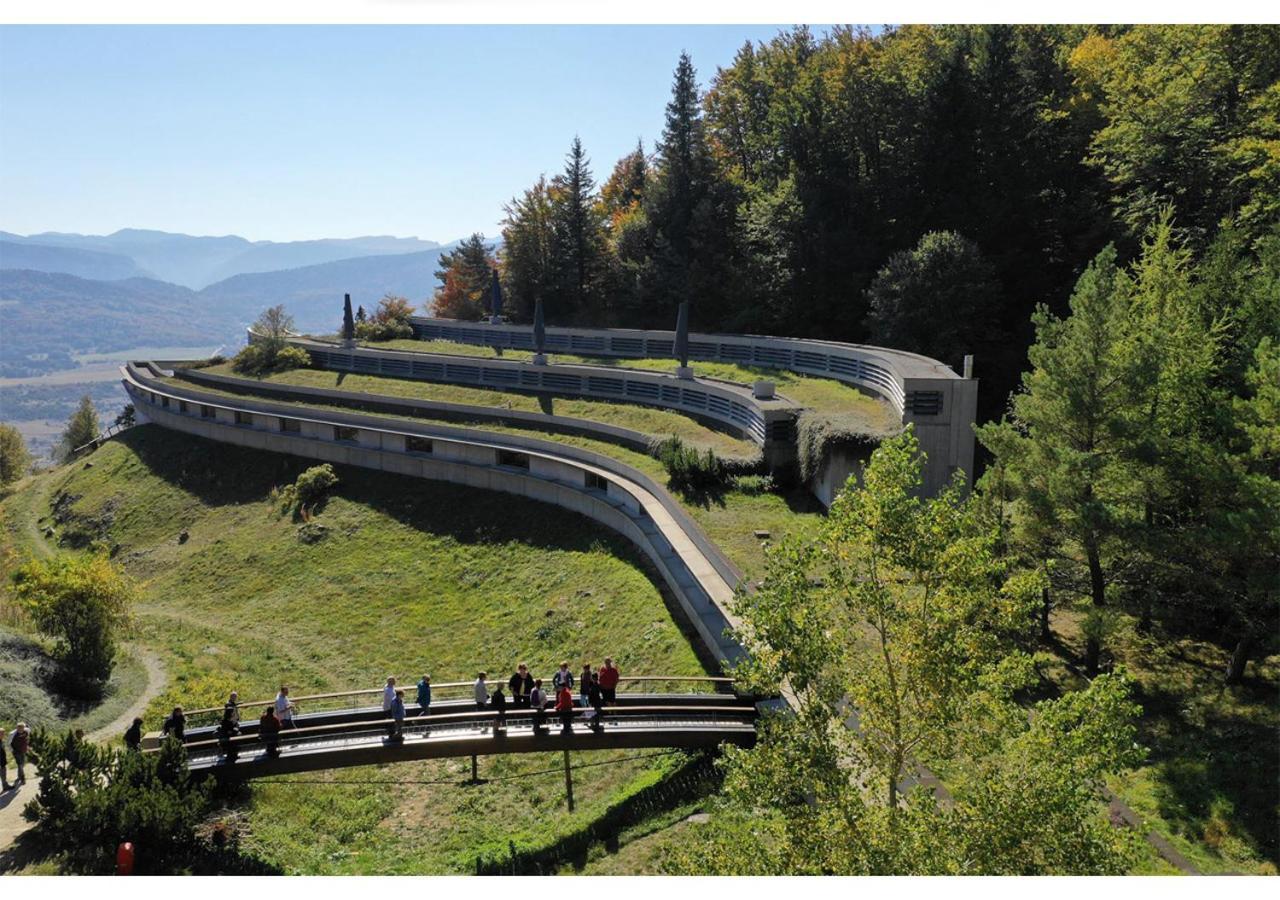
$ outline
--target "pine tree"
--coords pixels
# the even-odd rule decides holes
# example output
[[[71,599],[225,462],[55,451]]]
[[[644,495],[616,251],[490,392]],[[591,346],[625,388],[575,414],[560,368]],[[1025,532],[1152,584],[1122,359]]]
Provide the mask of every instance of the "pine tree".
[[[477,232],[461,242],[456,249],[439,257],[439,269],[434,273],[441,286],[437,288],[429,305],[437,315],[443,315],[441,310],[448,309],[450,316],[475,320],[483,315],[482,297],[488,286],[491,270],[496,263],[492,253],[493,248],[485,243],[483,234]]]
[[[556,244],[554,226],[554,203],[549,185],[545,177],[541,177],[534,185],[504,207],[502,275],[506,304],[512,318],[524,321],[531,320],[536,300],[549,296],[555,283],[554,256]]]
[[[689,300],[692,323],[709,328],[729,328],[730,303],[736,298],[737,204],[732,186],[721,178],[714,164],[706,137],[694,67],[688,54],[681,54],[676,70],[662,138],[658,145],[657,175],[645,196],[645,212],[649,228],[644,293],[648,304],[647,319],[667,323],[680,301]]]
[[[1033,369],[1023,375],[1022,389],[1013,397],[1011,420],[978,428],[978,439],[992,452],[1015,488],[1022,514],[1038,521],[1038,533],[1059,537],[1051,549],[1069,575],[1079,572],[1074,588],[1089,599],[1090,613],[1086,623],[1086,667],[1091,675],[1098,671],[1103,638],[1109,619],[1108,590],[1112,564],[1128,550],[1121,537],[1134,527],[1135,485],[1129,453],[1142,411],[1142,387],[1150,377],[1130,354],[1133,326],[1129,316],[1130,280],[1117,266],[1115,248],[1107,247],[1082,275],[1071,298],[1071,315],[1063,321],[1041,307],[1034,316],[1037,339],[1029,354]]]
[[[601,318],[599,307],[603,300],[599,290],[603,265],[604,239],[603,224],[595,195],[595,186],[589,163],[579,138],[575,137],[566,158],[564,172],[553,181],[553,232],[556,244],[552,259],[557,269],[556,299],[564,304],[560,312],[562,319],[590,322]]]

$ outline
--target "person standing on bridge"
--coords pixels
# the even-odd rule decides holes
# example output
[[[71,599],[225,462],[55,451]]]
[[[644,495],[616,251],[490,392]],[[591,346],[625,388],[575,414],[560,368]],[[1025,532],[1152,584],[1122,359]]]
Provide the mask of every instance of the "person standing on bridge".
[[[485,672],[480,672],[473,686],[474,696],[477,710],[482,711],[486,708],[489,700],[489,696],[486,681],[487,676]],[[479,727],[482,732],[486,729],[481,720]]]
[[[562,687],[571,691],[574,685],[574,678],[572,674],[569,670],[569,663],[566,661],[561,663],[558,670],[553,677],[553,690],[557,698]]]
[[[287,727],[296,728],[293,718],[296,711],[296,705],[289,698],[289,687],[282,684],[274,702],[274,712],[277,723],[277,729]]]
[[[403,742],[403,724],[406,713],[403,690],[396,690],[389,710],[392,720],[390,727],[390,740],[397,742]]]
[[[589,663],[584,663],[582,672],[580,676],[579,693],[581,704],[585,709],[589,704],[589,690],[593,680],[593,675],[591,667]]]
[[[175,706],[170,716],[166,719],[162,725],[162,734],[166,736],[171,736],[175,738],[180,742],[184,741],[185,735],[185,715],[181,706]]]
[[[383,690],[383,696],[382,707],[384,712],[390,712],[397,694],[396,681],[395,676],[389,676],[386,680]]]
[[[431,702],[431,687],[429,675],[424,674],[417,685],[417,702],[420,708],[420,716],[424,717],[429,715],[429,710]]]
[[[544,733],[546,697],[542,687],[542,679],[535,679],[533,688],[530,694],[530,704],[533,710],[533,731],[536,736]]]
[[[240,711],[238,703],[238,692],[231,690],[228,700],[224,706],[223,722],[227,725],[232,734],[238,734],[240,729]]]
[[[571,691],[568,686],[563,686],[558,690],[555,708],[561,720],[563,733],[572,733],[572,720],[574,712],[574,703]]]
[[[509,685],[513,706],[518,709],[530,707],[530,695],[534,682],[525,663],[520,663],[516,671],[509,680]]]
[[[620,672],[614,665],[611,657],[606,657],[598,672],[600,685],[604,702],[611,705],[616,703],[616,691],[620,678]]]
[[[494,733],[495,737],[501,731],[505,731],[506,725],[506,712],[507,704],[505,695],[501,684],[496,686],[491,699],[492,706],[496,713],[494,724]]]
[[[269,757],[279,757],[279,734],[281,726],[274,707],[268,706],[264,710],[259,722],[259,738],[266,746],[266,752]]]
[[[143,721],[142,717],[135,717],[131,725],[126,731],[124,735],[124,742],[128,751],[136,752],[140,752],[141,748]]]
[[[588,701],[592,709],[591,718],[591,729],[598,733],[602,731],[603,725],[603,691],[600,685],[600,678],[599,673],[593,673],[587,692]]]

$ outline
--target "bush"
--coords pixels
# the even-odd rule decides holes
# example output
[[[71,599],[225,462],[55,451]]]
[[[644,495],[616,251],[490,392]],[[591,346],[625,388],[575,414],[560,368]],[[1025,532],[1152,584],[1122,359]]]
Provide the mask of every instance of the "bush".
[[[759,495],[773,492],[777,488],[772,475],[742,475],[733,478],[733,488],[740,493],[748,495]]]
[[[14,426],[0,423],[0,487],[4,487],[24,476],[30,468],[31,458],[21,435]]]
[[[354,328],[357,339],[376,342],[412,338],[414,333],[412,327],[407,321],[403,322],[391,320],[383,322],[373,321],[358,322]]]
[[[668,474],[668,485],[681,493],[703,493],[721,490],[727,485],[729,478],[726,465],[709,449],[700,454],[696,448],[685,445],[677,436],[659,443],[656,454]]]
[[[138,872],[163,873],[186,868],[199,846],[196,829],[210,808],[210,786],[191,781],[184,748],[177,740],[166,740],[157,754],[113,751],[68,734],[56,737],[39,730],[32,736],[32,754],[40,781],[37,797],[23,810],[24,817],[39,824],[41,836],[54,852],[65,853],[73,868],[93,873],[111,872],[117,846],[126,839],[135,845]]]
[[[68,691],[81,696],[95,698],[100,695],[113,670],[116,652],[116,632],[127,623],[129,606],[134,596],[133,584],[102,554],[86,555],[62,555],[49,560],[31,560],[13,574],[14,594],[41,634],[56,639],[52,654]]]
[[[287,486],[278,492],[277,496],[280,501],[282,513],[291,512],[296,516],[301,516],[306,508],[315,506],[339,480],[331,465],[327,463],[309,468],[300,474],[293,484]]]
[[[242,375],[263,376],[292,369],[309,367],[311,363],[310,355],[303,349],[287,345],[276,347],[268,343],[256,342],[246,346],[235,357],[232,364],[234,370]]]

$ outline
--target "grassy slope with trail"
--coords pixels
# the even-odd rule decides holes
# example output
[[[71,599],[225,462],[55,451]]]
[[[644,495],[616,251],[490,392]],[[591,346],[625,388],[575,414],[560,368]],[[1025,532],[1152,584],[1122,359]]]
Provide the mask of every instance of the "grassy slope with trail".
[[[425,668],[439,681],[464,679],[481,666],[499,675],[522,659],[544,674],[563,657],[578,663],[612,653],[626,671],[697,675],[704,670],[631,546],[579,516],[520,498],[340,467],[341,483],[317,518],[329,535],[315,546],[298,541],[298,524],[278,514],[270,489],[290,482],[307,462],[208,442],[144,425],[107,444],[91,456],[91,469],[79,463],[39,476],[3,501],[12,540],[21,553],[30,553],[31,531],[22,519],[39,509],[29,491],[76,495],[68,528],[97,528],[144,588],[136,611],[138,639],[159,654],[171,675],[168,687],[148,708],[149,726],[176,701],[196,706],[219,701],[233,685],[245,696],[269,696],[284,677],[301,693],[378,685],[387,673],[415,677]],[[484,760],[480,775],[501,781],[463,788],[469,762],[437,761],[281,778],[255,784],[235,814],[248,825],[247,850],[288,872],[469,872],[476,853],[505,851],[508,840],[535,847],[582,828],[639,780],[652,779],[655,761],[621,753],[580,755],[579,763],[615,761],[581,769],[575,779],[576,813],[566,813],[557,754]]]
[[[730,487],[724,491],[696,498],[675,495],[699,524],[747,576],[757,576],[763,573],[764,549],[755,531],[768,531],[774,541],[789,533],[802,537],[812,533],[822,515],[822,506],[803,488],[752,494]],[[667,476],[662,464],[652,456],[600,440],[578,436],[548,433],[486,423],[471,426],[489,432],[528,436],[593,451],[622,461],[665,485]],[[345,390],[390,393],[387,384],[432,387],[423,383],[376,376],[349,375],[341,382]],[[334,386],[336,373],[299,369],[272,376],[270,380],[282,383]],[[322,410],[348,411],[339,407],[322,404],[295,404],[301,408],[312,407]],[[237,395],[199,385],[200,390],[232,397]],[[459,388],[479,394],[492,393],[481,389]],[[370,412],[365,414],[395,419],[393,415]],[[536,402],[535,398],[521,397],[526,401]]]

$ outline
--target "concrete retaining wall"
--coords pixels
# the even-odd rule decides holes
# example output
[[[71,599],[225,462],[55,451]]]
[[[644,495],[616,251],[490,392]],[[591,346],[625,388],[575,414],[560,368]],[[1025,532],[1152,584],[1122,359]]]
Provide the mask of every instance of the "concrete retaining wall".
[[[924,491],[929,495],[942,489],[959,469],[972,479],[978,381],[959,377],[951,368],[937,360],[893,349],[818,340],[752,335],[689,334],[690,358],[764,367],[835,379],[886,399],[900,415],[903,424],[914,423],[916,434],[928,458],[924,474]],[[624,358],[673,358],[674,331],[572,328],[546,328],[547,351]],[[532,330],[529,326],[415,317],[410,321],[419,339],[528,350],[533,348]]]
[[[357,466],[521,495],[581,513],[631,540],[654,564],[697,632],[709,656],[719,661],[739,659],[743,648],[723,635],[731,623],[724,605],[742,576],[680,509],[674,516],[648,477],[612,459],[608,469],[581,458],[599,455],[538,441],[457,429],[428,429],[418,423],[377,420],[351,414],[304,410],[305,418],[252,399],[218,397],[156,380],[132,364],[124,370],[124,386],[134,404],[140,421],[222,442],[341,464]],[[284,431],[283,421],[297,430]]]

